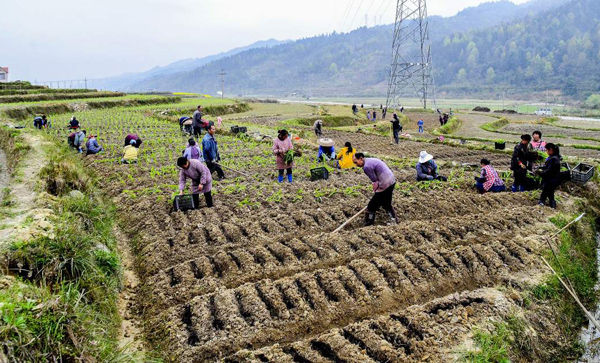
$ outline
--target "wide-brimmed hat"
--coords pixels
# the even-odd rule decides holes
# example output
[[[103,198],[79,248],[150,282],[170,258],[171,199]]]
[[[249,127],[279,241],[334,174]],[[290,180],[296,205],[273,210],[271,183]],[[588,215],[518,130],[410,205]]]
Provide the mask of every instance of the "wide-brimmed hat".
[[[434,158],[433,155],[429,154],[425,151],[421,151],[420,154],[419,159],[419,163],[425,163],[433,159]]]
[[[322,138],[318,140],[318,144],[321,146],[326,147],[333,147],[335,144],[334,140],[329,138]]]

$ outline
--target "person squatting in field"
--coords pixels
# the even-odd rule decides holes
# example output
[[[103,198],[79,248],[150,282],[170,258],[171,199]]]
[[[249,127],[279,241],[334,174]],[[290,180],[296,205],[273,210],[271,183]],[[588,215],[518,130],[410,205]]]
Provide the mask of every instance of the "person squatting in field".
[[[560,175],[561,163],[560,150],[558,146],[552,143],[548,143],[545,147],[549,156],[546,161],[544,166],[537,170],[542,179],[542,192],[540,198],[539,205],[543,207],[547,199],[551,208],[556,209],[555,191],[561,183]]]
[[[204,137],[202,141],[203,153],[203,157],[205,161],[207,166],[211,173],[217,172],[217,180],[225,179],[225,175],[222,169],[217,163],[221,160],[218,148],[217,142],[214,136],[216,129],[214,125],[212,125],[207,129],[207,133]]]
[[[293,181],[292,170],[294,166],[294,152],[292,143],[287,130],[283,129],[278,131],[278,136],[273,143],[273,152],[276,157],[276,166],[278,170],[278,182],[281,183],[284,181],[284,171],[287,171],[287,179],[290,184]]]
[[[99,145],[97,140],[97,136],[93,135],[90,135],[86,144],[86,156],[92,154],[96,154],[102,151],[103,151],[103,147]]]
[[[390,218],[390,224],[397,224],[396,214],[392,204],[393,193],[396,183],[395,177],[393,173],[389,168],[382,160],[374,158],[365,158],[364,153],[355,153],[353,161],[356,166],[363,168],[364,173],[369,177],[373,184],[374,195],[367,206],[367,211],[365,217],[365,225],[370,226],[374,224],[375,220],[375,214],[382,206]]]
[[[335,148],[335,144],[334,140],[327,138],[323,138],[318,140],[319,147],[316,161],[320,163],[326,159],[327,161],[336,159]]]
[[[138,147],[136,147],[136,140],[132,139],[131,138],[130,143],[130,144],[124,147],[123,152],[123,158],[121,159],[121,163],[126,164],[133,164],[137,163],[137,162],[139,151]]]
[[[321,137],[323,134],[322,130],[323,122],[322,120],[316,120],[314,124],[313,125],[313,129],[317,137]]]
[[[437,174],[438,167],[434,160],[433,156],[425,151],[421,151],[417,165],[416,164],[417,181],[430,181],[437,180],[445,182],[447,178]]]
[[[74,148],[79,152],[77,153],[81,153],[83,152],[83,148],[84,140],[86,135],[86,131],[84,130],[79,130],[79,131],[71,133],[68,137],[68,143],[70,147]]]
[[[336,159],[338,160],[337,167],[340,169],[349,169],[355,167],[353,160],[354,156],[356,153],[356,149],[353,148],[350,142],[346,142],[345,145],[337,155]]]
[[[506,189],[504,182],[499,176],[496,170],[491,166],[491,162],[487,159],[481,159],[481,166],[482,168],[480,177],[475,177],[476,182],[475,186],[478,191],[482,194],[488,192],[504,192]]]
[[[136,134],[128,134],[125,139],[124,144],[125,147],[129,145],[133,145],[134,147],[139,148],[140,147],[142,143],[142,139]],[[131,144],[132,139],[133,140],[136,142],[133,144]]]
[[[212,190],[212,179],[211,172],[205,164],[198,160],[189,160],[183,156],[177,159],[177,165],[180,169],[179,184],[180,195],[183,195],[187,179],[191,179],[190,191],[196,207],[199,205],[199,194],[203,192],[208,209],[209,208],[213,207],[213,202],[211,190]]]

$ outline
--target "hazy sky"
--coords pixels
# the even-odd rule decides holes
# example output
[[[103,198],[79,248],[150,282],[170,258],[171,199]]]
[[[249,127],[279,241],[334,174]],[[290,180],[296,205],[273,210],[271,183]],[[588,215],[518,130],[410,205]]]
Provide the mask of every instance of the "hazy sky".
[[[349,31],[365,24],[365,14],[369,14],[369,26],[373,25],[375,15],[379,23],[393,23],[395,0],[198,0],[4,0],[0,12],[0,66],[10,66],[10,79],[49,81],[105,77],[133,71],[141,71],[181,59],[207,56],[266,39],[296,39],[336,31]],[[488,0],[428,0],[429,15],[450,16],[466,7],[482,3]],[[527,0],[513,0],[521,4]]]

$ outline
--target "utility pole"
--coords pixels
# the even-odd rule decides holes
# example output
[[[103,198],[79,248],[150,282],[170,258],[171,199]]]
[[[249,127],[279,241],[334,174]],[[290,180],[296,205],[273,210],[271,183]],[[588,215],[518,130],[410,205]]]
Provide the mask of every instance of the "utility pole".
[[[434,109],[436,105],[434,79],[432,73],[433,66],[428,27],[426,0],[397,0],[396,18],[392,48],[392,57],[386,106],[399,105],[401,97],[415,95],[419,98],[423,108],[427,109],[428,100],[433,101]]]
[[[368,14],[365,14],[365,28],[368,28]]]
[[[84,78],[85,86],[86,91],[87,89],[87,78]]]
[[[222,89],[221,94],[222,98],[222,102],[224,102],[224,90],[225,76],[228,74],[223,71],[223,68],[219,74],[219,75],[221,78]]]

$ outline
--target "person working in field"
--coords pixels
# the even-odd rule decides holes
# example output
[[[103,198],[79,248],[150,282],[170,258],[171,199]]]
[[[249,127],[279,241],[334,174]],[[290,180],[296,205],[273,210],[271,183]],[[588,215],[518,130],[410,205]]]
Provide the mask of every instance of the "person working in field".
[[[542,192],[540,198],[539,205],[544,206],[547,199],[551,208],[556,209],[555,192],[561,181],[560,177],[561,161],[560,150],[558,146],[552,143],[549,143],[545,145],[549,157],[542,168],[538,169],[538,173],[541,175],[542,181]]]
[[[84,130],[79,130],[79,131],[71,133],[68,137],[68,141],[69,145],[70,146],[76,149],[77,149],[78,153],[82,153],[83,151],[84,139],[85,139],[86,131]]]
[[[128,134],[125,139],[124,146],[133,145],[137,148],[139,148],[140,147],[142,143],[142,139],[136,134]],[[136,143],[132,144],[131,143],[132,139]]]
[[[535,151],[540,151],[545,152],[546,150],[546,142],[542,139],[542,135],[541,131],[534,131],[532,134],[532,140],[530,143],[531,149]]]
[[[121,159],[121,163],[126,164],[132,164],[137,163],[139,153],[139,149],[136,145],[136,140],[132,139],[131,141],[130,139],[130,144],[124,147],[123,152],[123,158]]]
[[[434,160],[433,156],[425,151],[421,151],[418,162],[416,166],[417,177],[417,181],[430,181],[437,180],[447,182],[447,178],[438,174],[438,167]]]
[[[326,159],[327,161],[336,159],[335,148],[335,144],[334,140],[327,138],[322,138],[318,140],[319,150],[318,148],[317,162],[321,163]]]
[[[417,124],[418,126],[418,132],[420,133],[424,133],[424,120],[422,119],[420,119]]]
[[[211,192],[212,188],[212,179],[211,172],[205,164],[198,160],[189,160],[184,157],[180,157],[177,161],[177,165],[180,169],[179,184],[180,195],[183,195],[187,179],[191,179],[190,191],[194,201],[195,206],[199,206],[199,194],[203,192],[208,209],[209,208],[213,207],[213,201]]]
[[[93,135],[90,135],[86,144],[86,155],[96,154],[102,151],[103,151],[103,147],[99,145],[97,140],[97,136]]]
[[[392,125],[393,136],[396,144],[400,143],[399,142],[399,135],[402,131],[402,126],[400,122],[400,120],[396,112],[393,115],[393,119],[390,121]]]
[[[322,128],[323,126],[323,121],[321,120],[316,120],[314,124],[313,125],[313,129],[315,133],[315,134],[318,138],[322,136],[323,134]]]
[[[48,127],[48,121],[45,114],[34,118],[34,127],[40,130]]]
[[[283,129],[278,131],[278,136],[273,143],[273,152],[276,156],[276,166],[278,170],[278,182],[281,183],[284,181],[284,171],[286,171],[288,183],[292,183],[293,179],[292,173],[292,169],[294,166],[294,152],[292,143],[287,130]]]
[[[179,118],[180,127],[180,131],[184,132],[191,136],[193,133],[193,129],[192,125],[194,120],[190,117],[186,116]]]
[[[482,194],[487,192],[491,192],[495,193],[500,192],[504,192],[506,189],[504,182],[499,176],[495,169],[491,165],[490,161],[487,159],[481,159],[481,166],[482,168],[480,177],[475,177],[476,182],[475,186],[478,191]]]
[[[195,138],[189,138],[187,146],[183,153],[183,157],[185,157],[189,160],[196,160],[205,161],[202,157],[202,152],[198,145],[196,143],[194,139]]]
[[[202,120],[202,116],[203,116],[202,112],[203,108],[200,104],[194,112],[192,117],[193,121],[192,124],[194,136],[198,138],[202,135],[202,129],[204,124]]]
[[[217,142],[214,136],[216,129],[214,125],[210,125],[207,132],[202,141],[203,153],[203,157],[211,173],[217,172],[217,180],[225,179],[225,175],[222,169],[217,163],[221,160],[218,148]]]
[[[69,128],[75,130],[79,128],[80,127],[80,123],[79,122],[76,118],[77,117],[73,116],[72,117],[69,123]]]
[[[396,214],[392,204],[393,193],[396,183],[394,174],[384,162],[375,158],[365,158],[364,153],[355,153],[353,161],[356,166],[363,168],[364,173],[369,177],[373,184],[374,195],[371,199],[367,207],[367,211],[365,217],[365,225],[370,226],[374,224],[375,220],[375,215],[381,206],[388,214],[391,224],[397,224]]]
[[[350,142],[346,142],[345,145],[337,155],[338,164],[338,168],[343,169],[349,169],[355,167],[353,160],[354,156],[356,153],[356,149],[353,148]]]
[[[524,192],[526,188],[527,178],[527,167],[531,159],[531,155],[528,150],[528,146],[532,138],[529,134],[521,135],[521,142],[515,146],[512,156],[511,163],[511,169],[514,175],[514,182],[512,188],[511,187],[512,192]]]

